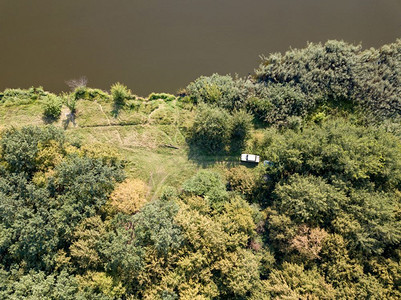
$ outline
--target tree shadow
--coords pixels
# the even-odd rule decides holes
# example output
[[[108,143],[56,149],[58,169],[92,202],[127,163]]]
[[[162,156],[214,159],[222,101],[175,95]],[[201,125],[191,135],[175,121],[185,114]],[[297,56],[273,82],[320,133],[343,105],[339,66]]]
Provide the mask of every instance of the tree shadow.
[[[59,117],[56,118],[54,117],[43,115],[42,116],[42,120],[44,124],[48,125],[52,124],[60,119],[59,118]]]
[[[123,109],[124,105],[125,104],[122,104],[114,102],[113,104],[113,108],[111,112],[112,116],[115,118],[117,118],[121,110]]]
[[[223,149],[219,151],[210,151],[205,149],[198,145],[189,142],[188,145],[189,145],[188,160],[192,161],[202,168],[210,167],[219,164],[224,166],[230,168],[242,165],[248,168],[256,168],[258,165],[258,163],[247,162],[243,162],[240,160],[242,151],[244,149],[241,145],[237,145],[234,149]]]
[[[66,115],[66,119],[62,121],[63,127],[66,130],[71,122],[72,125],[73,123],[74,128],[76,126],[75,115],[74,113],[69,113],[67,114]]]
[[[204,168],[219,163],[223,163],[229,165],[235,165],[239,163],[239,159],[235,156],[231,156],[228,152],[223,149],[215,150],[205,149],[197,144],[188,142],[189,147],[188,156],[188,160],[189,160]]]

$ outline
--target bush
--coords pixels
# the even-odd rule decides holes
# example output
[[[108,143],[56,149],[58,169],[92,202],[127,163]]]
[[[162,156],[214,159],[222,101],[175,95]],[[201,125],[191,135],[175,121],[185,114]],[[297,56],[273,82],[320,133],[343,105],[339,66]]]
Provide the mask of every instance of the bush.
[[[60,98],[54,95],[49,95],[45,101],[44,108],[44,112],[43,112],[45,117],[52,120],[57,120],[60,116],[61,114],[62,102]]]
[[[401,38],[394,43],[385,45],[379,49],[370,49],[361,53],[359,58],[360,64],[357,80],[358,82],[356,100],[364,107],[368,107],[375,117],[385,118],[392,117],[400,117],[401,113],[401,103],[400,99],[401,91]]]
[[[112,210],[116,212],[120,212],[126,214],[134,214],[140,210],[147,202],[146,196],[148,191],[148,188],[144,182],[138,179],[128,179],[123,182],[117,185],[114,191],[110,196],[109,204]]]
[[[230,135],[231,151],[242,150],[245,146],[246,141],[249,136],[252,129],[252,117],[244,111],[237,111],[233,113],[233,114],[230,120]]]
[[[183,186],[183,190],[187,193],[198,196],[208,197],[212,202],[218,202],[227,199],[227,194],[226,189],[221,177],[218,173],[206,170],[202,170],[188,180],[184,182]]]
[[[303,92],[310,96],[319,95],[328,100],[352,99],[356,81],[358,62],[358,55],[362,46],[356,46],[340,41],[331,40],[322,45],[321,43],[315,44],[309,43],[307,47],[303,49],[292,49],[283,55],[276,53],[264,58],[258,70],[256,70],[257,79],[261,82],[272,83],[278,83],[287,85],[300,87]]]
[[[250,170],[244,166],[240,166],[238,167],[232,168],[227,171],[227,175],[228,187],[232,190],[240,193],[246,196],[251,196],[256,186],[256,182],[254,174]]]
[[[2,93],[0,93],[0,104],[3,104],[7,106],[12,105],[19,105],[28,104],[32,102],[48,95],[49,95],[49,93],[44,91],[42,87],[34,88],[36,87],[32,87],[26,90],[22,89],[7,89]]]
[[[102,90],[98,89],[94,89],[83,86],[78,86],[74,91],[72,95],[72,97],[75,101],[80,99],[93,101],[94,100],[102,100],[107,101],[110,97],[108,93]]]
[[[118,106],[124,106],[126,100],[130,99],[131,95],[131,91],[124,85],[120,83],[115,83],[111,88],[111,95],[115,105]]]
[[[202,105],[198,107],[193,126],[191,132],[191,142],[202,148],[208,152],[218,152],[223,150],[228,143],[229,133],[229,114],[220,108]]]
[[[221,76],[223,75],[214,74],[210,77],[202,76],[200,77],[188,85],[186,91],[194,103],[202,103],[215,104],[223,108],[230,110],[242,108],[242,102],[243,98],[242,95],[243,91],[238,80],[234,80],[230,75]]]
[[[62,96],[63,100],[63,103],[69,108],[70,112],[70,114],[74,115],[76,112],[76,105],[78,100],[72,95],[70,94],[64,93]]]
[[[148,98],[148,100],[157,100],[162,99],[167,101],[171,101],[176,99],[177,98],[173,95],[165,93],[151,93]]]
[[[394,43],[385,45],[381,48],[362,51],[360,45],[356,46],[340,41],[329,41],[324,44],[317,44],[309,43],[305,49],[292,49],[284,54],[275,53],[263,58],[262,62],[256,72],[257,81],[269,85],[281,84],[286,86],[297,87],[311,99],[315,98],[324,100],[321,104],[348,105],[354,106],[356,104],[377,118],[399,117],[401,113],[401,102],[399,98],[401,91],[401,40],[399,39]]]
[[[295,116],[304,117],[315,109],[318,99],[307,95],[301,91],[300,87],[296,87],[278,84],[260,84],[256,86],[256,95],[247,99],[247,108],[259,119],[269,124],[285,123],[289,117]]]

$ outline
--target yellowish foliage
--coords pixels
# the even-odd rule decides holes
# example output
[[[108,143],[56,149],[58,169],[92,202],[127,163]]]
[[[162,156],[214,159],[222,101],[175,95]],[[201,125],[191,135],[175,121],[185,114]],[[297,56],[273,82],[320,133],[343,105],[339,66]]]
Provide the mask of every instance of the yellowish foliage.
[[[317,228],[310,228],[305,225],[301,225],[298,230],[298,234],[292,239],[290,243],[292,248],[295,249],[302,255],[309,259],[315,259],[319,258],[319,253],[322,248],[322,244],[324,240],[327,236],[327,232],[323,229]]]
[[[59,143],[53,140],[52,140],[45,144],[39,143],[38,146],[38,152],[35,159],[36,160],[36,164],[41,171],[45,171],[49,169],[50,168],[52,168],[61,162],[63,158],[63,150]]]
[[[85,219],[76,229],[74,233],[74,237],[76,240],[71,244],[70,249],[71,256],[75,262],[77,262],[80,266],[82,268],[86,269],[90,267],[96,267],[100,262],[100,258],[98,253],[96,249],[96,244],[100,237],[105,234],[106,230],[104,224],[99,216],[95,216],[90,218]]]
[[[226,174],[227,180],[231,189],[247,196],[251,195],[254,188],[255,188],[256,184],[254,173],[244,166],[240,166],[238,167],[232,168],[228,170]]]
[[[57,253],[55,257],[55,268],[56,270],[70,267],[71,265],[71,259],[64,250],[60,249]]]
[[[35,185],[40,186],[45,186],[46,183],[48,179],[54,175],[55,173],[54,169],[51,169],[45,172],[40,171],[35,173],[32,179],[32,181]]]
[[[102,294],[118,299],[125,293],[125,288],[123,287],[121,282],[114,282],[112,277],[103,272],[94,272],[90,271],[83,276],[77,276],[80,288],[83,289],[96,290],[94,291],[100,290]]]
[[[83,146],[80,149],[82,157],[83,156],[89,157],[102,160],[105,164],[114,163],[117,161],[121,160],[121,157],[116,148],[106,144],[95,143],[93,144],[87,144]]]
[[[116,186],[114,193],[111,194],[109,204],[112,209],[117,212],[121,212],[127,214],[133,214],[139,211],[148,201],[146,197],[148,192],[148,188],[146,184],[142,180],[138,179],[128,179]]]

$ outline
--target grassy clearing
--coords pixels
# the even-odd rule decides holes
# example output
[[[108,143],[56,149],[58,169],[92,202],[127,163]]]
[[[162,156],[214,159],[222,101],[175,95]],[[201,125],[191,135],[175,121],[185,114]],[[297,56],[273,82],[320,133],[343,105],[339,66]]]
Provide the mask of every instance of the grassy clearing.
[[[61,118],[52,125],[65,128],[67,136],[74,140],[78,140],[85,144],[100,144],[107,145],[117,150],[125,162],[127,176],[131,178],[139,178],[149,184],[149,199],[159,196],[165,186],[169,185],[179,188],[185,180],[192,176],[200,167],[218,167],[212,163],[205,163],[211,159],[205,156],[203,165],[197,157],[196,161],[190,157],[185,138],[185,130],[189,127],[193,112],[179,107],[176,100],[166,102],[162,100],[144,101],[138,101],[136,106],[132,105],[119,111],[117,116],[113,115],[113,103],[104,101],[79,100],[77,104],[77,111],[74,122],[67,122],[69,111],[67,107],[63,106]],[[10,106],[0,105],[0,129],[29,125],[46,126],[43,116],[43,103],[39,100],[29,104]]]

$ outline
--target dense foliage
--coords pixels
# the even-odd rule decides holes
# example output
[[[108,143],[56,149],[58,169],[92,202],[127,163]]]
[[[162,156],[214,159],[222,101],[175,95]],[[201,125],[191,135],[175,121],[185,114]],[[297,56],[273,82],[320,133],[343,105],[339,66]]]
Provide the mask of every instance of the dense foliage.
[[[166,136],[174,126],[187,138],[188,148],[183,138],[183,150],[170,144],[164,146],[174,151],[182,151],[195,164],[198,157],[207,154],[212,158],[206,166],[172,186],[162,186],[164,179],[155,191],[150,191],[144,178],[124,178],[124,162],[116,151],[98,144],[74,142],[56,127],[26,127],[3,130],[0,135],[0,299],[308,299],[401,299],[401,130],[399,117],[401,62],[401,40],[378,49],[363,50],[359,47],[332,40],[324,44],[310,44],[304,49],[293,49],[284,54],[273,54],[263,59],[254,77],[242,78],[214,75],[197,79],[178,97],[153,92],[147,99],[136,99],[124,85],[114,84],[110,94],[79,85],[67,98],[72,112],[80,99],[99,101],[110,98],[117,109],[126,109],[125,114],[143,111],[159,122],[148,123],[142,127],[160,126]],[[0,103],[45,101],[50,93],[33,90],[7,90],[0,95]],[[239,152],[261,155],[260,165],[239,164]],[[162,114],[173,110],[182,110],[168,120]]]

